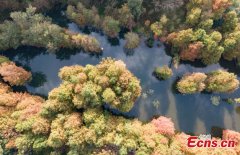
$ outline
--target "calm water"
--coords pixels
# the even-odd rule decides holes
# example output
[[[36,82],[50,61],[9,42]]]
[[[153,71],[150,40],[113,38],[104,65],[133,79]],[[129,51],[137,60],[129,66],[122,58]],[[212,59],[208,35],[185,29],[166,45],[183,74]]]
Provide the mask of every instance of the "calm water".
[[[59,85],[61,81],[58,77],[58,70],[64,66],[76,65],[97,64],[103,57],[112,57],[124,61],[131,72],[141,80],[141,85],[143,89],[143,95],[139,98],[134,107],[126,116],[136,117],[143,121],[147,121],[151,119],[155,116],[163,115],[172,118],[177,129],[186,132],[199,134],[210,133],[215,127],[240,130],[240,116],[236,111],[237,105],[230,105],[223,101],[217,106],[213,105],[210,100],[211,96],[221,96],[221,99],[240,96],[240,90],[237,91],[231,94],[209,94],[205,93],[190,95],[183,95],[178,93],[175,89],[176,81],[184,74],[190,72],[209,72],[221,68],[227,69],[238,74],[238,69],[233,66],[233,64],[227,64],[224,62],[206,67],[202,66],[203,65],[194,66],[190,64],[180,64],[178,69],[172,68],[174,73],[173,77],[165,81],[159,81],[152,75],[153,69],[158,66],[166,65],[170,66],[171,58],[170,56],[166,54],[164,45],[155,43],[154,48],[149,48],[143,43],[131,53],[125,52],[123,47],[125,42],[123,39],[112,41],[111,42],[104,36],[98,33],[93,32],[89,35],[95,36],[101,43],[101,44],[104,49],[102,56],[90,55],[81,51],[62,50],[55,54],[48,53],[43,49],[39,49],[28,47],[22,47],[14,51],[13,50],[2,53],[16,62],[24,66],[33,73],[33,82],[27,85],[25,89],[29,92],[42,95],[47,96],[48,92]],[[74,23],[70,23],[66,26],[73,31],[80,32],[80,31]]]

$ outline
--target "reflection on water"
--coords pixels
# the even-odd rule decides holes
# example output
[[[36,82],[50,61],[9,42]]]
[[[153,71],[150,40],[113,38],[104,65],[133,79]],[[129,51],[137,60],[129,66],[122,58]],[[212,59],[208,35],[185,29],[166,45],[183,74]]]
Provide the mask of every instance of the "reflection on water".
[[[29,86],[36,88],[39,87],[43,86],[46,81],[47,83],[47,79],[45,74],[41,72],[32,72],[32,79],[29,84]]]
[[[96,65],[103,57],[111,57],[123,60],[131,72],[141,80],[141,84],[143,89],[143,93],[136,103],[133,109],[125,115],[130,116],[137,117],[143,121],[147,121],[155,116],[162,115],[172,118],[177,129],[190,133],[210,133],[214,127],[227,128],[236,130],[240,130],[240,123],[239,107],[236,111],[236,105],[229,105],[221,100],[218,106],[211,104],[211,96],[219,96],[222,98],[235,97],[240,96],[240,90],[237,91],[231,94],[211,94],[205,93],[190,95],[184,95],[177,93],[175,87],[177,79],[187,72],[208,72],[220,68],[230,69],[230,71],[235,71],[234,67],[227,65],[223,62],[205,67],[198,64],[194,66],[190,63],[180,64],[178,70],[172,67],[174,75],[169,79],[165,81],[158,81],[152,74],[155,67],[165,65],[170,65],[171,57],[165,53],[165,48],[162,44],[159,48],[156,44],[152,48],[148,48],[143,42],[138,48],[133,51],[128,51],[124,50],[124,45],[125,41],[121,39],[113,40],[110,43],[108,38],[98,33],[93,32],[90,34],[94,36],[100,41],[102,46],[104,49],[103,54],[98,56],[89,54],[76,50],[62,50],[55,54],[48,53],[40,49],[26,47],[13,51],[8,51],[4,54],[12,58],[11,59],[29,67],[33,73],[34,83],[27,84],[27,90],[33,93],[47,95],[50,90],[58,86],[60,82],[58,75],[59,69],[63,67],[77,64],[82,65],[91,64]],[[79,32],[78,27],[74,24],[69,24],[69,29]]]

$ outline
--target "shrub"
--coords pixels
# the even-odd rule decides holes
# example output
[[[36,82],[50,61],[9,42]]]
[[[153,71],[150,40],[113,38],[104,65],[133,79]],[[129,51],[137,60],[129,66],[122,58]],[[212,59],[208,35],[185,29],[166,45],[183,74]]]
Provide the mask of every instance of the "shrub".
[[[212,104],[216,106],[218,106],[220,104],[220,100],[221,100],[220,96],[211,96],[211,98],[210,99]]]
[[[157,78],[165,80],[169,78],[173,75],[171,68],[167,67],[169,66],[164,65],[163,67],[156,67],[154,71],[154,75],[155,74]]]

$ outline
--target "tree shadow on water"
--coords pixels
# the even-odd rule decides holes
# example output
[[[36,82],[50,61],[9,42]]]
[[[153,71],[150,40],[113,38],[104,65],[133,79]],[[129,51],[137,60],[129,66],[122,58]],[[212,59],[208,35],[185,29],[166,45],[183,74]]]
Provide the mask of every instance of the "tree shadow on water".
[[[221,67],[222,67],[230,72],[235,73],[235,74],[240,75],[240,67],[235,60],[229,61],[222,58],[223,59],[220,59],[219,63]]]
[[[211,129],[211,133],[210,131],[212,137],[215,137],[222,138],[224,128],[219,127],[215,126],[214,125]]]
[[[73,49],[68,49],[65,48],[61,49],[55,53],[57,59],[62,60],[69,60],[72,55],[75,55],[81,52],[81,50]]]
[[[133,56],[135,52],[134,49],[128,49],[124,48],[124,52],[126,55],[127,56]]]
[[[46,49],[44,48],[40,48],[29,46],[20,46],[19,48],[15,49],[9,49],[5,51],[1,51],[1,54],[7,57],[11,60],[15,59],[17,57],[19,61],[23,62],[27,62],[27,63],[31,60],[35,58],[37,56],[43,54],[47,54]]]
[[[32,74],[32,79],[29,83],[29,86],[36,88],[45,85],[43,84],[47,82],[47,78],[45,74],[41,72],[35,72],[33,73]]]
[[[109,38],[107,39],[111,46],[119,46],[120,44],[120,42],[118,38],[111,38],[107,37]]]
[[[76,55],[80,53],[84,53],[89,55],[93,57],[97,57],[98,58],[102,56],[102,52],[96,53],[92,53],[84,51],[81,49],[68,49],[64,48],[62,49],[61,49],[55,53],[56,57],[56,59],[63,60],[70,60],[71,56],[72,56]]]

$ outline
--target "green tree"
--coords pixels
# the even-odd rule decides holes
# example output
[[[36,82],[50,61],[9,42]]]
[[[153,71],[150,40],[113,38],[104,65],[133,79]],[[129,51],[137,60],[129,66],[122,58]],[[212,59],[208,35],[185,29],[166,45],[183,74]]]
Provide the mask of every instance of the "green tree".
[[[142,6],[143,0],[128,0],[127,2],[128,6],[130,9],[132,13],[136,19],[140,19],[139,18],[141,15],[143,11],[143,7]]]
[[[225,14],[227,15],[224,16],[223,31],[227,32],[235,30],[235,28],[236,28],[238,24],[238,20],[237,13],[235,11],[231,11]]]
[[[45,47],[50,51],[55,51],[62,47],[73,48],[82,48],[87,51],[92,52],[99,52],[101,51],[100,47],[100,43],[94,38],[86,35],[79,35],[72,32],[68,31],[61,27],[57,25],[52,23],[50,18],[46,17],[41,14],[36,14],[36,8],[30,6],[30,7],[26,9],[26,12],[15,12],[11,13],[12,21],[6,21],[0,25],[0,49],[5,50],[11,48],[16,48],[22,45],[41,47]]]
[[[0,24],[0,49],[2,50],[6,50],[10,48],[14,48],[15,50],[19,45],[20,47],[21,41],[21,31],[19,26],[13,22],[9,21],[4,21],[4,23]]]
[[[220,60],[221,56],[224,51],[224,48],[220,45],[219,44],[222,39],[222,36],[220,32],[214,31],[209,35],[205,35],[205,37],[203,39],[204,46],[202,50],[202,55],[201,53],[203,63],[206,64],[212,64],[216,63]]]
[[[240,46],[240,31],[238,30],[237,30],[231,33],[226,36],[224,42],[223,41],[223,46],[225,50],[223,54],[223,57],[228,60],[230,61],[237,58],[238,60],[240,56],[239,50],[238,50]]]
[[[199,28],[203,29],[207,31],[211,30],[211,29],[213,25],[213,20],[211,19],[205,19],[207,20],[202,20],[199,24]]]
[[[118,14],[117,18],[119,21],[121,26],[124,27],[125,27],[131,30],[134,26],[135,24],[134,20],[134,16],[132,14],[130,9],[127,4],[123,4],[121,8],[119,9],[118,10]]]
[[[119,21],[116,20],[109,16],[107,16],[104,18],[103,25],[102,23],[104,33],[108,36],[112,38],[113,38],[117,37],[119,32],[120,32],[120,26]]]
[[[160,19],[161,20],[153,23],[153,25],[152,23],[150,27],[153,32],[155,36],[162,37],[166,35],[167,31],[166,32],[166,27],[169,21],[169,20],[166,15],[162,15]]]
[[[64,42],[63,44],[65,37],[64,39],[64,34],[61,27],[58,26],[47,22],[42,22],[44,23],[38,23],[31,25],[31,27],[27,30],[22,32],[22,34],[23,38],[22,43],[27,45],[39,47],[46,47],[51,51],[55,51],[62,46],[63,46]]]

